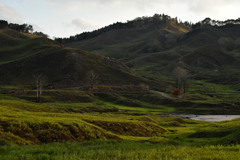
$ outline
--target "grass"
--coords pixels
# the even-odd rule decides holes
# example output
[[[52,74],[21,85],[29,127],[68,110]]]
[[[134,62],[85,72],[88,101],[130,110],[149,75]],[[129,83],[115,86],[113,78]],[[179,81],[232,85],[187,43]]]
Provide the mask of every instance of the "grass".
[[[240,151],[240,146],[237,145],[240,141],[239,133],[240,119],[229,121],[214,123],[180,119],[166,115],[166,112],[178,111],[178,108],[170,107],[163,105],[155,104],[157,99],[167,98],[155,92],[146,92],[142,93],[121,91],[114,93],[108,93],[110,102],[105,98],[97,96],[91,97],[91,101],[85,102],[75,96],[86,97],[90,95],[82,91],[58,90],[43,91],[50,101],[46,101],[42,104],[36,103],[27,97],[34,94],[34,90],[27,90],[29,94],[18,97],[16,95],[5,92],[13,86],[1,86],[0,111],[0,145],[0,159],[20,160],[25,159],[125,159],[200,159],[236,159]],[[140,106],[132,106],[116,104],[120,100],[124,102],[127,100],[136,101]],[[62,101],[58,98],[61,97],[68,100],[67,102]],[[111,94],[115,94],[115,99],[112,99]]]
[[[68,143],[70,142],[48,144],[40,146],[18,146],[8,147],[10,146],[1,147],[1,151],[0,158],[3,160],[28,160],[32,159],[59,160],[63,159],[78,160],[82,159],[86,160],[93,159],[109,159],[113,160],[122,159],[130,160],[134,159],[145,160],[151,159],[152,160],[166,159],[171,160],[179,159],[180,160],[198,160],[207,159],[230,160],[235,160],[239,158],[240,147],[239,145],[233,146],[223,146],[219,145],[213,146],[196,147],[192,146],[183,146],[165,145],[157,143],[153,144],[148,142],[138,143],[131,141],[125,141],[121,142],[113,141],[89,141],[91,142],[77,143]]]

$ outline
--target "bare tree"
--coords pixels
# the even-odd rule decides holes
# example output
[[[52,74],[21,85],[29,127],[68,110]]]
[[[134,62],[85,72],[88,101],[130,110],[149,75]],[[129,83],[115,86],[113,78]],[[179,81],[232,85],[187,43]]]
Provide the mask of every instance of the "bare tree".
[[[184,91],[183,90],[184,94],[188,88],[189,84],[189,72],[185,69],[178,67],[174,69],[173,72],[173,78],[175,82],[175,88],[177,88],[181,90],[182,86]]]
[[[95,73],[94,70],[90,70],[86,75],[86,81],[90,88],[90,90],[93,90],[94,86],[98,83],[98,76],[99,78],[98,74]]]
[[[46,80],[46,76],[41,73],[42,74],[37,75],[33,75],[34,81],[35,81],[36,89],[36,96],[39,103],[42,103],[42,97],[41,99],[43,88],[43,86]]]

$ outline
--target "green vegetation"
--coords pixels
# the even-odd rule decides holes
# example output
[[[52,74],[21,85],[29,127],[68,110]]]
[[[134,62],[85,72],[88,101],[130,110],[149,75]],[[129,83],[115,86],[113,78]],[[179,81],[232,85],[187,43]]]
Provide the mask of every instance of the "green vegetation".
[[[33,75],[43,74],[46,78],[46,85],[50,85],[54,84],[56,88],[66,88],[78,86],[86,84],[86,74],[91,70],[99,74],[98,84],[127,85],[138,85],[142,83],[149,83],[148,81],[133,74],[128,67],[119,61],[81,50],[62,47],[56,42],[52,40],[39,36],[31,35],[27,33],[23,34],[10,29],[0,29],[0,67],[0,80],[1,84],[18,86],[19,85],[33,85],[34,83]]]
[[[136,159],[219,159],[227,160],[239,158],[240,148],[240,119],[214,123],[197,121],[169,116],[169,113],[222,114],[240,114],[239,73],[239,47],[236,43],[235,48],[231,48],[223,42],[229,40],[218,36],[227,34],[237,43],[238,33],[232,32],[238,29],[237,25],[221,27],[199,26],[192,31],[189,27],[165,15],[155,15],[155,17],[137,19],[126,24],[118,23],[110,27],[108,32],[100,35],[85,33],[93,37],[78,37],[80,41],[66,44],[70,47],[85,49],[94,53],[66,47],[44,37],[43,33],[34,34],[22,33],[7,28],[3,25],[0,33],[0,159],[8,160],[21,159]],[[186,89],[186,93],[178,95],[178,98],[173,97],[171,92],[175,89],[172,72],[177,67],[181,67],[187,74],[188,81],[181,84]],[[43,91],[40,102],[36,95],[36,86],[33,76],[42,75],[46,83],[40,87]],[[95,78],[86,78],[87,74],[92,72]],[[130,27],[133,21],[135,26]],[[117,27],[112,31],[111,27]]]
[[[74,90],[43,90],[43,103],[41,104],[34,102],[34,90],[25,89],[26,94],[22,95],[6,92],[12,88],[11,86],[1,86],[0,111],[0,149],[0,159],[8,160],[21,159],[125,159],[224,159],[236,159],[240,151],[240,146],[236,144],[240,142],[239,130],[240,132],[240,119],[229,121],[214,123],[180,119],[180,118],[171,117],[166,113],[173,112],[179,112],[185,107],[176,107],[180,103],[184,103],[184,99],[198,96],[193,94],[189,94],[177,100],[169,95],[151,91],[138,92],[128,91],[102,92],[89,92]],[[194,110],[194,106],[188,108]],[[166,105],[161,102],[167,101]],[[216,90],[216,94],[221,92]]]
[[[182,146],[166,145],[154,143],[145,142],[141,143],[129,141],[117,142],[119,141],[89,141],[91,142],[77,143],[67,143],[69,142],[62,143],[58,143],[48,144],[40,146],[16,146],[8,147],[10,146],[1,147],[0,158],[3,160],[22,160],[43,159],[62,160],[66,159],[73,160],[93,160],[100,159],[104,160],[107,159],[116,160],[120,159],[131,160],[135,159],[140,160],[155,160],[164,159],[173,160],[177,159],[182,160],[198,160],[207,159],[230,160],[235,160],[239,158],[240,145],[232,146],[223,146],[219,145],[213,146],[214,145],[200,147],[190,146]]]

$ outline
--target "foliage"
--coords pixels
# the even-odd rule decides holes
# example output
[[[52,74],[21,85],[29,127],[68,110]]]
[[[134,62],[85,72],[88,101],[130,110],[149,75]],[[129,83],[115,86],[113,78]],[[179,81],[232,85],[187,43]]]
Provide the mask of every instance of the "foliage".
[[[177,96],[181,95],[181,91],[179,89],[175,89],[172,94],[174,95],[172,96],[179,97]]]
[[[33,29],[32,25],[24,24],[20,25],[18,24],[9,23],[11,24],[8,24],[8,28],[15,30],[22,33],[29,33],[33,31]]]
[[[38,32],[37,31],[33,32],[34,35],[41,36],[47,38],[48,38],[50,37],[46,34],[42,32]]]
[[[240,18],[233,20],[235,19],[230,19],[223,21],[216,20],[212,20],[212,19],[208,17],[203,20],[192,25],[192,27],[194,30],[199,28],[203,26],[209,25],[217,27],[221,26],[225,26],[236,25],[240,24]]]
[[[0,29],[4,29],[8,27],[8,22],[4,20],[0,20]]]

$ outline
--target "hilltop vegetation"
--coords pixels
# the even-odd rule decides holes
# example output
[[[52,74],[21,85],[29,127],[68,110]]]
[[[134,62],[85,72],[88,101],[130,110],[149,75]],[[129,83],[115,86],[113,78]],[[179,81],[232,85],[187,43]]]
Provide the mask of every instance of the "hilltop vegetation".
[[[112,24],[91,32],[84,32],[80,34],[74,35],[76,36],[71,36],[68,38],[55,38],[56,41],[62,44],[65,44],[73,42],[85,40],[89,39],[94,38],[100,35],[113,30],[119,30],[134,29],[141,28],[149,26],[149,24],[153,24],[157,22],[155,21],[160,21],[163,23],[169,22],[170,23],[175,26],[179,26],[183,31],[186,30],[187,30],[193,25],[189,22],[183,22],[176,17],[177,18],[171,18],[170,16],[163,14],[155,14],[154,16],[150,17],[145,16],[136,18],[133,20],[125,22],[127,23],[117,22]]]

